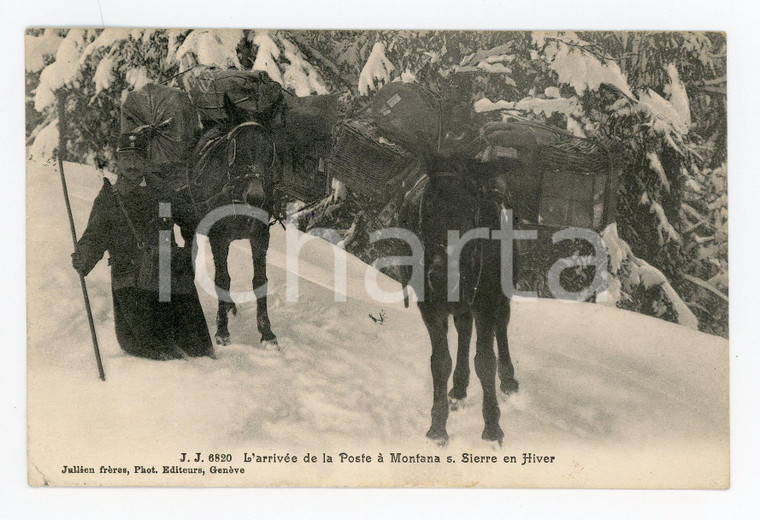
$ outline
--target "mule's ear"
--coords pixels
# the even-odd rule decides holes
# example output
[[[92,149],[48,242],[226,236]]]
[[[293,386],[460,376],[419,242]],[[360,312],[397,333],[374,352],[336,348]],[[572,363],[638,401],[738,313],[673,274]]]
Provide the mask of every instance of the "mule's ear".
[[[224,99],[223,106],[228,120],[233,127],[247,121],[247,119],[245,111],[238,107],[232,102],[227,94],[225,94]]]
[[[232,137],[229,141],[226,148],[227,154],[227,165],[229,169],[234,164],[236,156],[236,139]]]
[[[223,108],[229,122],[234,125],[236,122],[236,118],[237,116],[235,108],[227,94],[225,94],[223,98]]]

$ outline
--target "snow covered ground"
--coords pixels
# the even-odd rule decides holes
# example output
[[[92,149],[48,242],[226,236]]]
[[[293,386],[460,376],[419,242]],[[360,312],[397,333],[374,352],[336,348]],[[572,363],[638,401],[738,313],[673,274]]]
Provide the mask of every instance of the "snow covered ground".
[[[655,487],[725,487],[728,483],[728,341],[634,313],[597,305],[543,300],[514,302],[509,334],[520,392],[501,401],[504,446],[500,448],[481,442],[480,387],[473,371],[467,404],[448,418],[449,445],[442,449],[425,442],[432,400],[429,341],[417,309],[374,302],[363,289],[366,265],[323,241],[315,239],[302,249],[299,302],[285,301],[285,232],[274,226],[268,261],[270,317],[282,351],[260,349],[253,303],[242,304],[230,323],[233,345],[217,348],[218,359],[158,362],[125,356],[119,348],[114,336],[108,267],[103,260],[87,278],[107,380],[98,380],[78,279],[70,265],[71,243],[57,168],[29,162],[27,172],[28,383],[29,469],[30,483],[147,485],[162,483],[193,485],[425,485]],[[61,474],[62,465],[170,465],[179,463],[180,452],[230,453],[246,474],[172,480],[167,475],[96,476]],[[91,168],[66,163],[66,171],[78,233],[82,231],[101,180]],[[242,463],[243,453],[284,455],[364,453],[373,457],[371,464],[287,464]],[[247,244],[235,244],[229,260],[234,290],[246,290],[253,273]],[[332,253],[348,256],[348,297],[345,303],[334,303]],[[377,463],[377,454],[453,456],[457,463],[425,464]],[[518,464],[489,464],[474,468],[461,462],[461,454],[517,455]],[[523,451],[556,456],[555,464],[521,464]],[[217,301],[201,291],[201,299],[212,334]],[[381,275],[381,286],[394,291],[398,285]],[[370,317],[383,309],[385,322],[377,325]],[[451,326],[450,345],[456,340]]]

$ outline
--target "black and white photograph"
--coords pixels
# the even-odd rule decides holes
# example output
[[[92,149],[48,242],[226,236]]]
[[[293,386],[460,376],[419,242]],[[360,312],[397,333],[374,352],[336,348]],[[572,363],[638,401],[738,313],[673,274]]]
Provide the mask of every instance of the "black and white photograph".
[[[727,75],[730,38],[721,30],[418,30],[28,26],[24,32],[28,482],[30,486],[627,488],[642,489],[725,489],[729,487],[729,239]]]

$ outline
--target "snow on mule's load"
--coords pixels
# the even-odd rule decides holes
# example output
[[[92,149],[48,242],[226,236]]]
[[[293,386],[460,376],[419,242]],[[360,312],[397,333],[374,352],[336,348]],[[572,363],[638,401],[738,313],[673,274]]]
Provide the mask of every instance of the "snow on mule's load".
[[[195,142],[195,134],[199,127],[199,122],[197,113],[191,104],[187,94],[180,89],[149,83],[139,89],[128,92],[121,105],[120,133],[146,133],[148,141],[148,157],[151,167],[161,170],[179,165],[183,167],[189,158],[190,151]]]
[[[184,75],[183,83],[193,105],[199,112],[203,121],[218,123],[225,122],[229,116],[229,107],[238,109],[247,114],[245,118],[267,123],[273,120],[283,109],[283,91],[280,84],[271,79],[265,71],[209,68],[201,68]]]

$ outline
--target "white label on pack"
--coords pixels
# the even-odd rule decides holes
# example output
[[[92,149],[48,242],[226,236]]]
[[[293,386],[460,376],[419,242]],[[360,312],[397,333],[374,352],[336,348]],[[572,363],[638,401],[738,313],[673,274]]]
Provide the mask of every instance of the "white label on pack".
[[[401,98],[399,94],[395,94],[390,98],[389,98],[387,102],[386,102],[388,106],[393,107],[401,100]]]
[[[498,145],[494,147],[494,152],[497,157],[502,157],[518,159],[518,155],[517,150],[511,147],[503,147]]]

